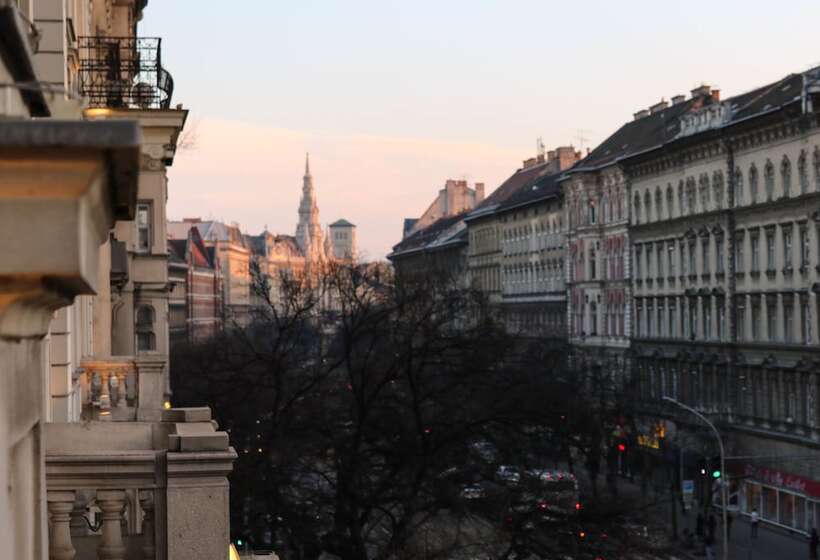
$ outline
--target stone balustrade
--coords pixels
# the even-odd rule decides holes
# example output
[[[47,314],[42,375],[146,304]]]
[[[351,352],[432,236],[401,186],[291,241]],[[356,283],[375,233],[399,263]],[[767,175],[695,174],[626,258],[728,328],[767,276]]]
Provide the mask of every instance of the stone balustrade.
[[[161,422],[100,422],[49,424],[45,426],[47,504],[49,519],[49,558],[56,560],[186,560],[225,560],[229,541],[228,492],[227,475],[237,454],[229,447],[227,434],[216,430],[208,408],[166,410]]]
[[[120,421],[133,420],[136,416],[133,410],[138,406],[138,369],[134,360],[127,358],[111,358],[107,359],[84,360],[81,365],[83,372],[80,379],[83,407],[83,414],[86,419],[94,419],[103,421],[116,420]]]

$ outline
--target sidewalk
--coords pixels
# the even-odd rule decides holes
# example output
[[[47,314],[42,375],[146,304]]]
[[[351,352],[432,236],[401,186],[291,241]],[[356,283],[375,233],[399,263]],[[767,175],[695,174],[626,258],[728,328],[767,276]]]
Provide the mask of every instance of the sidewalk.
[[[734,560],[766,560],[770,559],[785,560],[801,560],[809,558],[808,539],[800,534],[789,534],[784,530],[768,526],[762,522],[759,527],[758,536],[755,540],[750,538],[750,526],[746,518],[735,517],[732,527],[732,532],[729,539],[729,559]],[[716,559],[722,559],[722,526],[718,525],[717,531],[718,541],[715,548],[716,554]],[[685,521],[690,530],[694,530],[695,518],[695,513],[689,512]],[[692,553],[695,551],[684,551],[691,558],[700,560],[705,557]]]

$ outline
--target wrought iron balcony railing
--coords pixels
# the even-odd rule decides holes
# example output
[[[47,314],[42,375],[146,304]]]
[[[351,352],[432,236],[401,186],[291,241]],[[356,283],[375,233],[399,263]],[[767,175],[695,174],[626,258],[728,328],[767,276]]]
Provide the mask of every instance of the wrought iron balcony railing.
[[[80,60],[79,80],[81,93],[89,99],[91,107],[158,109],[166,109],[170,107],[173,90],[173,78],[161,65],[161,38],[88,36],[79,38]]]

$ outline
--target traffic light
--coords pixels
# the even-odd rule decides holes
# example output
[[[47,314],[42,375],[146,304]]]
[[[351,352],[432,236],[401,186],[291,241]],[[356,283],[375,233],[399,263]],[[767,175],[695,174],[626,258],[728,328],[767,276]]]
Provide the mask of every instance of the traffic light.
[[[717,469],[712,472],[712,476],[715,480],[716,479],[720,478],[722,474],[720,470],[718,469]]]

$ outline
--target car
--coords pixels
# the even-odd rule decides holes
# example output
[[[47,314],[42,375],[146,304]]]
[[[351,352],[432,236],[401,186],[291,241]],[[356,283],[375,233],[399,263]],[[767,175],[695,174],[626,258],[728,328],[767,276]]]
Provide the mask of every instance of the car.
[[[516,467],[512,466],[505,465],[501,465],[496,472],[496,478],[500,481],[505,482],[511,484],[517,484],[521,481],[521,476],[519,471]]]
[[[463,499],[471,500],[483,498],[485,497],[485,490],[481,485],[473,484],[463,487],[460,494]]]

